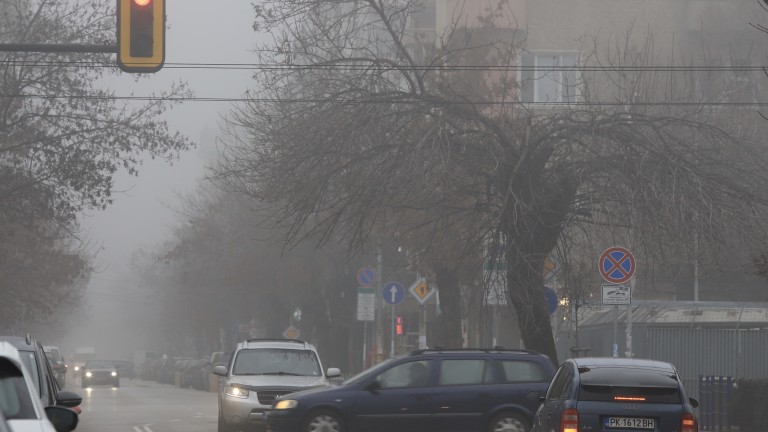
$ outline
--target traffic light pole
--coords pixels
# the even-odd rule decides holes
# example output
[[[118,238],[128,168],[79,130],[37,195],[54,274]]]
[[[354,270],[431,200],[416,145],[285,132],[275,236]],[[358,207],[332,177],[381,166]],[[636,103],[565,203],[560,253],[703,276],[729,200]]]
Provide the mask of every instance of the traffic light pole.
[[[105,45],[71,44],[28,44],[6,43],[0,43],[0,52],[35,52],[58,53],[118,53],[118,45]]]

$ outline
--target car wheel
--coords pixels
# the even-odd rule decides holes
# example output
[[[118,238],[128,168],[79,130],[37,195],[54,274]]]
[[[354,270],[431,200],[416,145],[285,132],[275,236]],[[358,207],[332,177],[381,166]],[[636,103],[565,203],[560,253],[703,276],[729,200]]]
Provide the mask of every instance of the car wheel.
[[[520,415],[510,412],[503,412],[493,417],[490,423],[488,430],[490,432],[530,432],[530,427],[527,421],[523,419]]]
[[[341,418],[338,414],[328,410],[318,410],[310,413],[306,418],[302,432],[344,432],[345,428]]]

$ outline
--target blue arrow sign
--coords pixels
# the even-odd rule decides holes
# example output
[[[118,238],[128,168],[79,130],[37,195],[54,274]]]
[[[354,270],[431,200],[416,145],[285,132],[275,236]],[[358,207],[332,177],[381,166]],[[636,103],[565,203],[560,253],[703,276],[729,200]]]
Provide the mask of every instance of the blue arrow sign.
[[[398,282],[389,282],[384,285],[382,292],[383,299],[388,303],[393,305],[400,304],[403,300],[405,296],[405,289],[403,285]]]

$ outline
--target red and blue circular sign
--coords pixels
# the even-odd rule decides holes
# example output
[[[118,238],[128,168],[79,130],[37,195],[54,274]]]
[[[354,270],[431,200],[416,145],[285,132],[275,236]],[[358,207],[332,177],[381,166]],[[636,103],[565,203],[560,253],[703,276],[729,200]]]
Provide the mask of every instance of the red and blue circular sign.
[[[376,270],[369,266],[363,266],[358,270],[356,278],[360,286],[365,287],[371,287],[374,283],[376,279]]]
[[[636,268],[635,259],[631,252],[627,249],[622,247],[611,247],[601,254],[598,265],[601,276],[608,282],[618,284],[626,282],[634,275]]]

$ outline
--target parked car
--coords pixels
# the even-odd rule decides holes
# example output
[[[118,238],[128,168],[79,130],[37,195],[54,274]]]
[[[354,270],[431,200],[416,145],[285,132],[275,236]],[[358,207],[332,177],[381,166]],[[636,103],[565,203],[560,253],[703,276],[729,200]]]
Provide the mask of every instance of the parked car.
[[[341,375],[339,369],[333,368],[324,371],[315,347],[311,344],[303,341],[284,339],[251,339],[238,344],[228,366],[215,366],[212,372],[222,378],[218,396],[219,413],[218,418],[218,432],[226,432],[244,429],[252,430],[265,428],[263,413],[270,409],[275,398],[304,389],[329,386],[328,378]]]
[[[26,337],[10,336],[0,336],[0,341],[8,342],[18,350],[20,358],[30,374],[43,407],[54,406],[61,406],[72,408],[80,405],[82,399],[78,394],[68,391],[61,390],[50,364],[45,355],[42,344],[28,335]]]
[[[51,367],[55,375],[60,387],[64,388],[66,378],[67,370],[67,366],[57,346],[44,345],[43,349],[47,357],[51,363]]]
[[[404,432],[438,431],[445,432],[494,431],[529,432],[533,417],[538,405],[538,398],[544,394],[556,368],[547,356],[532,351],[493,349],[441,349],[437,350],[421,350],[383,362],[353,377],[336,387],[298,392],[276,399],[266,417],[270,432],[348,431],[383,432],[393,431]]]
[[[81,384],[83,388],[89,387],[93,385],[104,384],[108,384],[114,387],[120,387],[120,375],[114,363],[110,360],[98,360],[88,360],[82,369],[83,371],[82,380]]]
[[[681,378],[672,364],[659,361],[629,358],[575,358],[566,360],[558,370],[536,414],[532,431],[536,432],[589,430],[598,431],[698,432],[697,421],[693,409],[699,405],[695,399],[687,397]]]
[[[26,367],[22,354],[10,343],[3,341],[0,345],[0,411],[4,421],[0,430],[7,428],[12,432],[30,431],[51,432],[70,432],[76,428],[78,421],[78,415],[69,409],[57,406],[43,406],[37,395],[36,385],[31,373]]]

